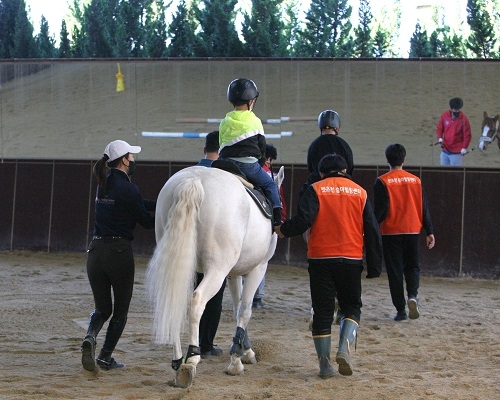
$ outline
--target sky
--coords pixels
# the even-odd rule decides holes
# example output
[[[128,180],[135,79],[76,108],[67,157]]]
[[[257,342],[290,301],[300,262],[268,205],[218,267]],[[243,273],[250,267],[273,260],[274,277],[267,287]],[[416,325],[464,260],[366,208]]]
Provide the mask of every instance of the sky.
[[[402,26],[400,34],[401,39],[399,45],[403,57],[407,57],[407,52],[409,48],[409,41],[414,31],[418,16],[425,17],[425,6],[431,4],[441,4],[445,7],[446,11],[447,24],[453,27],[457,24],[465,20],[467,0],[401,0],[403,9]],[[42,13],[48,22],[51,33],[58,43],[61,23],[68,13],[68,0],[25,0],[29,16],[34,26],[35,33],[39,33],[39,26]],[[386,0],[370,0],[370,6],[373,14],[375,15],[381,10],[384,5],[391,4]],[[349,0],[353,8],[352,16],[357,19],[359,0]],[[308,8],[309,1],[301,0],[304,9]],[[175,11],[177,6],[172,6],[170,10]],[[69,0],[69,4],[73,4],[73,0]],[[353,26],[357,25],[353,20]]]

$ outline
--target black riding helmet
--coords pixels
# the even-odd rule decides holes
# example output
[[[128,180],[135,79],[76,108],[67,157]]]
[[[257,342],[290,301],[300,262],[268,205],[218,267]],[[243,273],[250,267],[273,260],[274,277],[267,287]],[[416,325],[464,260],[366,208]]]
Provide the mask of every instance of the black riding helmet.
[[[235,106],[243,105],[244,104],[248,104],[251,100],[256,99],[259,95],[256,84],[252,80],[244,78],[239,78],[232,81],[229,85],[227,91],[227,100]]]
[[[450,99],[449,103],[450,109],[460,110],[463,106],[463,101],[460,97],[457,97]]]
[[[319,114],[318,121],[318,126],[320,130],[325,129],[334,129],[336,132],[340,127],[340,118],[339,114],[335,111],[331,110],[326,110]]]

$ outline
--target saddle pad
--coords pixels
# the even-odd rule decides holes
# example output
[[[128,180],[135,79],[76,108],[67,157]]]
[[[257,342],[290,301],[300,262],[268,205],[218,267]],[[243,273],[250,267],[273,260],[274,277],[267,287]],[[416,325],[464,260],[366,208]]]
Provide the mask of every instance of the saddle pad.
[[[253,198],[256,203],[260,208],[263,213],[268,219],[272,219],[272,209],[267,199],[262,192],[256,189],[250,188],[246,186],[244,186],[249,195]]]

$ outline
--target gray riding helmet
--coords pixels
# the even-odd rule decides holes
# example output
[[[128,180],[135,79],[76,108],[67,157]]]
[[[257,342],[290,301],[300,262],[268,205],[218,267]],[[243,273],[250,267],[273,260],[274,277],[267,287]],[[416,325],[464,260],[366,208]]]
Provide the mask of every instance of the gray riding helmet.
[[[340,127],[340,118],[339,114],[335,111],[331,110],[325,110],[319,114],[318,121],[318,126],[320,130],[327,128],[332,128],[330,129],[338,130]]]

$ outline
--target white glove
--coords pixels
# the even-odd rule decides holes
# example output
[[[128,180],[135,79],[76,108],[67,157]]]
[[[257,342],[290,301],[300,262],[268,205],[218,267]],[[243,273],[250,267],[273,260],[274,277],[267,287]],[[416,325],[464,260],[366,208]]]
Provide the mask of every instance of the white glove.
[[[467,149],[463,148],[461,150],[461,154],[463,155],[467,154]]]
[[[440,143],[442,143],[443,139],[441,138],[439,138],[438,141]]]

